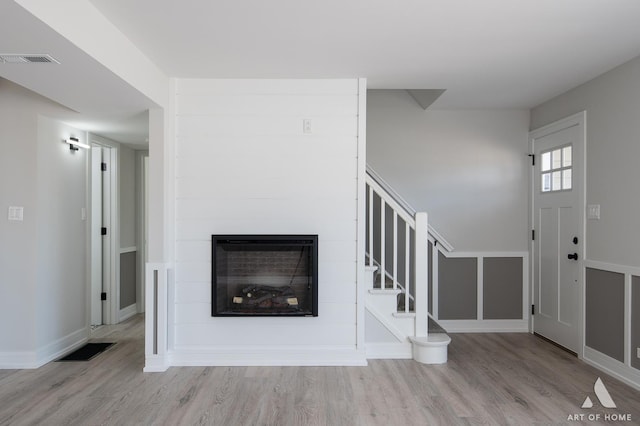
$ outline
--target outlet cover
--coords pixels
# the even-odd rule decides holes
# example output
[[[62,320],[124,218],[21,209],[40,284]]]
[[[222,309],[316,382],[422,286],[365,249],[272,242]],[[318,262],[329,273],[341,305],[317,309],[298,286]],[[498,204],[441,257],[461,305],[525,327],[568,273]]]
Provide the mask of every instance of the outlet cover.
[[[640,358],[640,347],[638,347],[637,350],[637,358]]]

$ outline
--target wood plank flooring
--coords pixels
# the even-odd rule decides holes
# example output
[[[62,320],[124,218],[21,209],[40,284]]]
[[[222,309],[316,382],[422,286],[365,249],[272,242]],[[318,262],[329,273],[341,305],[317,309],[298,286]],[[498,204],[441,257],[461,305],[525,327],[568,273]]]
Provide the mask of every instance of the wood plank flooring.
[[[426,366],[410,360],[371,360],[368,367],[197,367],[171,368],[165,373],[143,373],[143,319],[138,316],[121,325],[101,327],[93,335],[92,341],[114,341],[118,343],[89,362],[50,363],[37,370],[0,370],[0,425],[283,425],[522,425],[577,424],[640,424],[640,393],[537,337],[527,334],[452,334],[448,365]],[[618,409],[604,409],[598,402],[592,386],[598,377],[602,378]],[[606,414],[631,415],[632,422],[603,421]],[[588,395],[594,402],[594,407],[588,410],[579,408]],[[568,420],[572,414],[584,414],[584,422]],[[590,416],[600,415],[600,422],[588,420]]]

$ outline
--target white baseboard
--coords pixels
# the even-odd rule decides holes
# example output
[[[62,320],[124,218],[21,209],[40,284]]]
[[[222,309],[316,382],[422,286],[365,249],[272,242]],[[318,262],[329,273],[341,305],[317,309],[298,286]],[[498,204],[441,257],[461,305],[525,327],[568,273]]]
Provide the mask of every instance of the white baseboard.
[[[255,347],[199,348],[178,347],[173,351],[169,353],[170,366],[367,366],[365,351],[342,347],[274,348]]]
[[[78,348],[87,342],[89,337],[90,332],[89,328],[83,328],[73,332],[66,336],[51,343],[44,347],[37,350],[37,354],[38,364],[37,368],[68,353],[69,353]]]
[[[529,320],[437,320],[437,323],[448,333],[498,333],[529,332]]]
[[[0,352],[0,369],[35,369],[66,354],[78,348],[88,341],[89,332],[88,328],[82,328],[71,333],[49,344],[34,351]]]
[[[125,321],[126,320],[132,317],[137,314],[137,304],[133,304],[125,308],[120,310],[119,315],[119,322]]]
[[[38,367],[37,357],[35,351],[17,351],[15,352],[0,352],[0,369],[32,369]]]
[[[167,360],[167,356],[153,355],[147,355],[145,358],[145,365],[142,372],[166,372],[170,365]]]
[[[366,343],[366,355],[367,359],[412,359],[412,344],[408,341],[404,343],[399,342],[397,343]]]
[[[640,371],[602,353],[585,345],[583,360],[594,367],[605,372],[632,387],[640,391]]]

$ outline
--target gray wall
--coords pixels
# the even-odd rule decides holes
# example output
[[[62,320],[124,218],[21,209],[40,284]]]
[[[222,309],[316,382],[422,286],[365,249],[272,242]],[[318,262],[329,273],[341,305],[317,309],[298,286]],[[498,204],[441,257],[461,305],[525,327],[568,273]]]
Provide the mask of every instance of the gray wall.
[[[586,345],[624,363],[624,274],[588,268],[586,268],[586,332],[585,341]]]
[[[531,111],[531,129],[535,129],[586,109],[586,204],[600,204],[601,219],[586,221],[586,262],[592,261],[635,268],[640,267],[640,227],[637,222],[640,215],[640,199],[637,195],[637,183],[640,179],[640,168],[637,164],[640,153],[638,138],[640,134],[640,56],[604,74],[538,106]],[[593,269],[587,269],[586,344],[622,362],[624,356],[623,316],[624,296],[622,274],[599,272]],[[636,369],[640,367],[635,351],[640,342],[637,329],[640,316],[640,305],[634,297],[632,316],[633,320],[632,329],[633,334],[631,360]]]
[[[86,222],[82,220],[81,209],[86,207],[86,176],[87,164],[86,151],[82,150],[72,153],[63,140],[72,135],[86,141],[85,133],[44,116],[71,118],[74,113],[47,99],[0,78],[0,143],[2,150],[0,157],[0,261],[0,358],[19,352],[33,353],[38,360],[46,358],[61,345],[68,345],[70,337],[82,338],[88,334],[86,311]],[[13,206],[24,206],[24,222],[7,222],[7,208]]]
[[[37,145],[37,106],[44,102],[39,96],[12,83],[0,78],[0,146],[2,150],[0,157],[0,352],[25,351],[35,349],[35,327],[36,267],[36,232],[37,178],[36,167]],[[24,222],[10,222],[6,220],[9,206],[24,206]],[[14,320],[20,318],[19,323]]]
[[[118,151],[119,159],[118,169],[119,177],[119,194],[120,226],[120,248],[136,247],[136,187],[136,156],[134,150],[121,144]]]
[[[638,140],[640,133],[640,58],[637,58],[531,110],[531,129],[535,129],[583,110],[587,110],[587,156],[586,203],[601,205],[601,220],[587,220],[586,227],[586,259],[636,267],[640,266],[640,227],[637,222],[640,215],[640,197],[635,196],[640,178],[638,163],[640,156],[640,144]]]
[[[137,225],[136,180],[139,175],[136,168],[140,166],[136,161],[136,154],[134,150],[120,144],[118,152],[119,158],[118,171],[119,193],[119,205],[120,245],[121,249],[136,247],[139,253],[140,248],[137,243]],[[120,254],[120,308],[122,309],[136,303],[136,287],[138,278],[136,260],[136,251]]]
[[[418,211],[428,211],[430,223],[458,250],[471,251],[527,251],[527,217],[529,161],[526,156],[529,124],[529,112],[522,110],[484,110],[460,111],[424,110],[403,90],[382,91],[369,90],[367,101],[367,162],[404,198]]]

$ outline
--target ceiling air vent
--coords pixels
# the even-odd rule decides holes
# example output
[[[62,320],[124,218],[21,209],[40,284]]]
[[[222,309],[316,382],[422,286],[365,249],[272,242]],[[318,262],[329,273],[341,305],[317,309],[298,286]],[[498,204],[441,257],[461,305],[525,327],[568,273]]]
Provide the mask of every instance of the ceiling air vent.
[[[60,62],[48,54],[0,54],[0,63],[53,63],[60,64]]]

